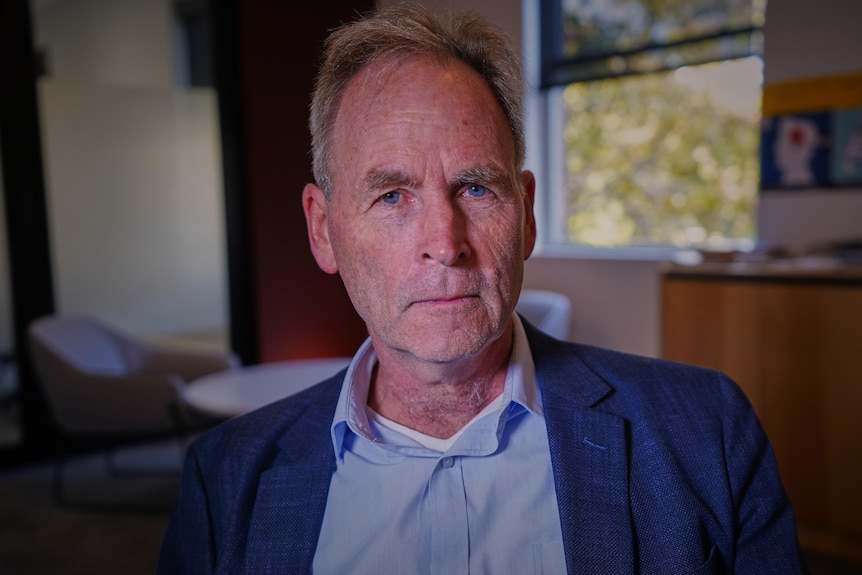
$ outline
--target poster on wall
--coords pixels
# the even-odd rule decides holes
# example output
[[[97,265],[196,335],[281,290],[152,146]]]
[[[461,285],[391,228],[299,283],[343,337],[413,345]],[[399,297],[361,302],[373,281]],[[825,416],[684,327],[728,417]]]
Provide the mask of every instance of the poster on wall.
[[[761,140],[761,187],[810,187],[830,184],[830,113],[808,113],[806,114],[789,114],[764,118],[762,125]]]
[[[760,153],[761,165],[761,186],[762,190],[842,186],[862,184],[862,72],[836,76],[793,81],[764,87]]]
[[[862,182],[862,108],[835,111],[833,115],[833,137],[831,172],[832,179],[839,184],[852,184]]]

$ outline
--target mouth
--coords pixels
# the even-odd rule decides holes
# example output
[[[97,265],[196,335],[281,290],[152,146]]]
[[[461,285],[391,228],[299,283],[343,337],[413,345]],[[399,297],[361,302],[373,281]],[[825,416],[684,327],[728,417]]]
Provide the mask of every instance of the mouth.
[[[460,294],[458,295],[446,295],[427,297],[415,300],[411,303],[411,307],[416,306],[427,308],[443,308],[456,307],[467,304],[472,304],[478,299],[478,295],[468,294]]]

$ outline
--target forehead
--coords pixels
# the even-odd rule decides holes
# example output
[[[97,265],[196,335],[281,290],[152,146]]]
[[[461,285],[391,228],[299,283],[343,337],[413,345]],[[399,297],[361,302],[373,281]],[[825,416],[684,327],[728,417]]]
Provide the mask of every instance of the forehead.
[[[335,121],[333,147],[335,168],[366,163],[375,164],[393,162],[409,157],[414,161],[422,157],[451,162],[457,158],[466,163],[474,161],[486,164],[491,160],[514,167],[514,139],[501,107],[484,79],[474,69],[455,59],[436,61],[423,56],[400,61],[386,60],[372,64],[358,73],[347,86]]]

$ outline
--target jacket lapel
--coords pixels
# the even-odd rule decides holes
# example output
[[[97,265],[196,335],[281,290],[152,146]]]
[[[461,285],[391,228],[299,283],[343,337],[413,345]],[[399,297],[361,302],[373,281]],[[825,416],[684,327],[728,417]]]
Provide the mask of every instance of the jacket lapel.
[[[572,351],[571,345],[555,341],[528,327],[527,331],[536,367],[537,383],[541,391],[548,432],[568,573],[590,575],[633,572],[633,552],[632,517],[629,503],[627,425],[624,418],[598,410],[597,406],[613,393],[613,388],[587,367]]]
[[[331,476],[335,468],[335,460],[329,431],[340,383],[331,387],[335,394],[316,395],[313,402],[299,405],[292,410],[295,423],[284,434],[279,444],[281,450],[272,463],[271,467],[261,475],[249,528],[245,573],[267,573],[306,574],[310,572],[325,509]],[[288,441],[287,438],[302,438],[302,441]],[[340,382],[344,373],[338,376]]]

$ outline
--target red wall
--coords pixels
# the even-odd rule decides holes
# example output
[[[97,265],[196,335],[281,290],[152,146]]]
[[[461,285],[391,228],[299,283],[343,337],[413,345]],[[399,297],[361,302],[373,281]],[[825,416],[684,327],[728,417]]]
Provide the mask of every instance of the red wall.
[[[311,180],[310,139],[307,126],[308,106],[323,40],[330,29],[373,6],[373,1],[343,0],[292,2],[265,0],[244,0],[238,3],[240,77],[242,105],[245,171],[244,192],[247,204],[253,295],[255,299],[259,362],[312,357],[352,355],[366,335],[364,326],[353,309],[339,277],[326,274],[319,269],[310,253],[301,201],[302,188]]]

